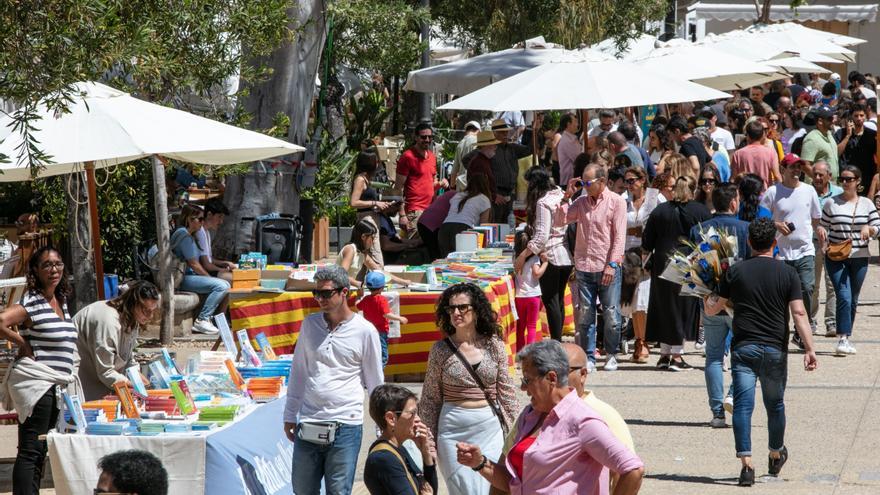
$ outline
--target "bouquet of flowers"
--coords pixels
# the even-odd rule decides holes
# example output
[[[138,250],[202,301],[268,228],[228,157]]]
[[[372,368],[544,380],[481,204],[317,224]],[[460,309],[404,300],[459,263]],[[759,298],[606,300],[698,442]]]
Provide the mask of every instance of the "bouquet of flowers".
[[[687,250],[674,252],[660,277],[664,279],[682,286],[680,294],[692,296],[701,298],[711,294],[717,294],[720,283],[730,266],[737,260],[738,248],[736,236],[728,233],[725,229],[712,227],[706,231],[701,232],[700,239],[697,243],[686,241]]]

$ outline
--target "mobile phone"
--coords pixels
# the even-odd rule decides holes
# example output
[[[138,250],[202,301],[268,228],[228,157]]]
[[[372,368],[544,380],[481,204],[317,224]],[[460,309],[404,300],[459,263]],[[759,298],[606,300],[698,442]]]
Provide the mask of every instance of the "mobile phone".
[[[786,225],[791,232],[795,231],[795,224],[791,222],[787,222]]]

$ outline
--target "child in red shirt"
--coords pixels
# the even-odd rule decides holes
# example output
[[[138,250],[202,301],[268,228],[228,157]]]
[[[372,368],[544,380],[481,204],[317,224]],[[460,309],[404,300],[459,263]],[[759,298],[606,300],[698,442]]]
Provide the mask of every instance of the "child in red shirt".
[[[382,294],[385,283],[385,274],[379,271],[372,271],[366,274],[363,286],[371,292],[356,304],[357,308],[362,311],[366,320],[373,324],[379,333],[382,352],[382,364],[384,368],[388,361],[388,337],[389,325],[388,320],[398,321],[402,324],[407,324],[408,320],[404,317],[392,314],[390,308],[388,301]]]

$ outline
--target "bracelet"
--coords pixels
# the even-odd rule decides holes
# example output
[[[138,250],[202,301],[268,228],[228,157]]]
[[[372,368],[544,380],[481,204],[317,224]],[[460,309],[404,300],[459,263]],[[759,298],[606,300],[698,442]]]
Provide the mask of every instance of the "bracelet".
[[[476,472],[481,471],[486,465],[488,461],[487,457],[483,454],[481,463],[477,466],[472,468],[471,469]]]

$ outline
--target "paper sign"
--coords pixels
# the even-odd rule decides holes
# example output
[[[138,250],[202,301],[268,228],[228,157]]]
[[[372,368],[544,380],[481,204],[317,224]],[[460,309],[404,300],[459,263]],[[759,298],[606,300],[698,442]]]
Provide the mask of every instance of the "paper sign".
[[[225,348],[233,360],[238,356],[238,350],[231,329],[224,314],[221,313],[214,316],[213,318],[218,329],[219,329],[221,338]]]

